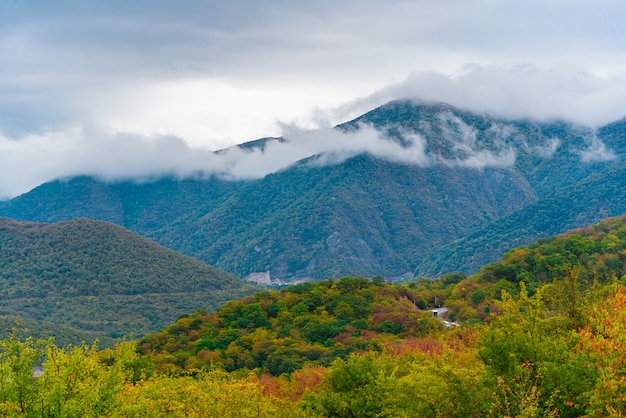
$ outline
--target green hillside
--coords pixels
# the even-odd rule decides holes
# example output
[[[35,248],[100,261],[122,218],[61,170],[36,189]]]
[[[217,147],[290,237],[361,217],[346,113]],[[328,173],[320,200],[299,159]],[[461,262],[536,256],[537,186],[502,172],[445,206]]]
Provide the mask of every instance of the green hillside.
[[[500,261],[483,266],[479,272],[460,282],[445,297],[445,304],[451,308],[450,313],[456,318],[466,320],[471,318],[482,320],[488,318],[490,304],[505,290],[514,295],[520,292],[520,283],[524,283],[527,290],[531,293],[542,287],[549,286],[544,291],[544,297],[553,292],[568,295],[570,306],[575,311],[569,311],[568,315],[574,315],[577,309],[582,309],[584,302],[583,293],[595,287],[616,282],[626,285],[626,215],[613,218],[609,218],[597,224],[580,229],[572,230],[564,234],[536,241],[526,246],[517,247],[504,255]],[[555,309],[564,309],[563,305]]]
[[[80,219],[53,224],[16,222],[8,219],[0,219],[0,315],[17,316],[26,320],[43,320],[53,324],[68,326],[97,335],[116,337],[132,334],[141,335],[160,328],[176,319],[178,315],[194,307],[212,310],[227,300],[258,289],[244,285],[237,277],[191,258],[166,249],[119,226],[105,222]]]
[[[592,174],[575,185],[559,190],[547,197],[493,223],[449,245],[443,247],[421,263],[416,271],[415,276],[434,277],[452,271],[476,272],[480,267],[499,258],[507,251],[517,246],[527,244],[539,238],[545,238],[575,228],[584,226],[609,216],[616,216],[626,212],[626,162],[619,162],[605,169]]]

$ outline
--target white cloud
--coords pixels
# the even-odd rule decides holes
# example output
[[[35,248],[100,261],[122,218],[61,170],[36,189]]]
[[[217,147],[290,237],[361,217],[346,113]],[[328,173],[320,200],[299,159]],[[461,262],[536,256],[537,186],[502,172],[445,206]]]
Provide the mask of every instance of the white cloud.
[[[105,132],[97,129],[73,129],[60,132],[52,132],[41,135],[31,135],[18,139],[12,139],[0,135],[0,178],[4,179],[0,185],[0,196],[13,196],[52,179],[83,174],[98,176],[106,179],[147,177],[171,173],[176,173],[182,176],[192,176],[195,170],[208,167],[219,172],[221,161],[208,151],[191,150],[185,142],[176,137],[154,137],[149,140],[138,135]]]
[[[288,84],[249,85],[217,79],[190,78],[185,80],[162,82],[139,88],[133,89],[133,94],[120,104],[116,97],[108,97],[101,107],[107,116],[104,125],[120,131],[133,132],[142,135],[174,135],[184,139],[190,146],[216,150],[238,143],[262,137],[279,135],[281,130],[277,117],[267,119],[263,113],[269,108],[275,114],[286,120],[299,121],[300,125],[313,127],[312,122],[302,108],[312,108],[317,105],[326,106],[340,102],[337,92],[318,87],[317,95],[323,91],[325,95],[322,103],[313,103],[317,94],[302,94],[306,91],[301,87]],[[96,115],[91,115],[91,119],[96,119]]]
[[[475,148],[470,141],[463,145],[463,156],[453,159],[447,159],[437,155],[429,155],[426,151],[426,142],[419,134],[404,132],[404,146],[390,139],[370,126],[364,125],[357,130],[345,132],[330,128],[311,131],[305,131],[293,126],[285,126],[284,142],[269,141],[263,149],[246,149],[232,147],[217,153],[204,149],[191,147],[184,141],[174,136],[156,136],[148,137],[93,128],[82,129],[78,128],[41,135],[31,135],[16,140],[0,135],[0,178],[9,180],[0,183],[0,196],[11,197],[52,179],[80,175],[90,175],[106,180],[129,179],[147,179],[167,174],[183,177],[214,175],[234,179],[254,179],[285,168],[298,161],[313,156],[320,156],[312,164],[336,164],[358,154],[367,153],[386,160],[425,167],[437,164],[474,168],[511,166],[516,156],[510,149],[504,149],[496,153]]]
[[[599,162],[610,161],[616,158],[615,153],[610,149],[594,134],[588,140],[588,147],[585,149],[577,151],[580,156],[582,162],[589,163]]]
[[[513,119],[527,118],[539,120],[562,119],[590,126],[599,126],[626,116],[626,70],[605,74],[585,73],[555,70],[528,64],[507,66],[497,65],[486,66],[474,64],[466,67],[459,75],[450,75],[434,71],[414,72],[404,81],[387,87],[365,98],[356,100],[339,108],[338,113],[349,113],[354,109],[371,108],[393,99],[407,99],[426,102],[443,102],[468,110],[480,113],[486,113],[499,117]]]
[[[558,149],[561,146],[562,142],[559,138],[555,137],[551,137],[545,144],[539,145],[529,146],[525,143],[525,147],[533,153],[543,158],[549,158],[553,156],[553,155]]]

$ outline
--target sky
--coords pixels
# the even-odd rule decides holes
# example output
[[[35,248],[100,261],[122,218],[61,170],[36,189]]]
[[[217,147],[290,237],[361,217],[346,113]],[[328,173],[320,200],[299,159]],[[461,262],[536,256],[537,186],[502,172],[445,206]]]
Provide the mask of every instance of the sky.
[[[260,162],[236,151],[221,159],[209,152],[261,137],[287,135],[311,141],[306,132],[317,128],[331,136],[329,128],[393,99],[440,101],[471,110],[507,117],[563,118],[594,127],[626,116],[626,3],[621,0],[350,0],[253,0],[148,0],[0,0],[0,199],[16,196],[54,178],[83,174],[97,175],[107,178],[139,178],[172,172],[184,176],[199,171],[228,173],[236,177],[260,175],[248,165],[264,165],[266,173],[281,168],[319,147],[288,148]]]

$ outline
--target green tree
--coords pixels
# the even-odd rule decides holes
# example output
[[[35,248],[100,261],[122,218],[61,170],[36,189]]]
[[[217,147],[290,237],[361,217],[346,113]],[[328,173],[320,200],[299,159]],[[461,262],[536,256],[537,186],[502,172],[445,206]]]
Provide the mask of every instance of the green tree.
[[[305,404],[308,409],[323,416],[342,417],[382,417],[393,416],[395,383],[397,378],[395,374],[393,364],[385,359],[377,358],[370,354],[364,355],[350,355],[347,360],[337,359],[330,368],[324,380],[325,388],[318,392],[309,396]]]
[[[549,414],[558,409],[561,416],[578,416],[584,411],[577,402],[593,382],[593,372],[588,365],[578,361],[572,350],[575,344],[573,334],[567,327],[567,323],[562,316],[552,316],[544,307],[541,287],[533,297],[529,296],[522,281],[519,298],[515,299],[503,291],[502,301],[495,304],[501,313],[495,316],[488,327],[483,328],[481,348],[478,356],[485,362],[497,388],[499,412],[506,415]]]
[[[36,382],[33,378],[33,370],[42,357],[43,349],[40,344],[35,344],[31,337],[22,342],[17,338],[15,329],[6,339],[0,341],[0,416],[29,415],[33,410],[33,406],[36,402],[37,390]]]

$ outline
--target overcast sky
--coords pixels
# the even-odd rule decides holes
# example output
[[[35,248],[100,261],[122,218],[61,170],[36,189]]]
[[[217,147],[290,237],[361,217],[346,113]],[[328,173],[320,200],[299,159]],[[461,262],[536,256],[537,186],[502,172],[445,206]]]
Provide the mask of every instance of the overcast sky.
[[[513,117],[564,118],[595,126],[626,116],[626,3],[622,0],[410,0],[315,0],[299,1],[277,0],[175,0],[0,0],[0,197],[12,197],[54,177],[103,171],[110,177],[154,174],[162,171],[191,172],[217,162],[205,152],[261,137],[281,135],[285,129],[326,127],[342,122],[389,100],[399,98],[443,101],[473,110]]]

